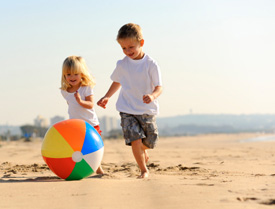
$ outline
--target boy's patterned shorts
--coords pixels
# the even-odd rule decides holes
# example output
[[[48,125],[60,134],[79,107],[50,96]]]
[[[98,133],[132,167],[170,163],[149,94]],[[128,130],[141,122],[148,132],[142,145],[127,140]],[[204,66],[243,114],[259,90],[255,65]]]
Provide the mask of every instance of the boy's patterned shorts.
[[[131,146],[131,142],[136,141],[134,140],[142,139],[143,144],[149,148],[153,149],[155,146],[158,139],[158,131],[156,121],[156,117],[153,115],[144,114],[142,115],[134,115],[120,112],[121,120],[121,124],[123,133],[125,140],[126,145],[127,145]]]

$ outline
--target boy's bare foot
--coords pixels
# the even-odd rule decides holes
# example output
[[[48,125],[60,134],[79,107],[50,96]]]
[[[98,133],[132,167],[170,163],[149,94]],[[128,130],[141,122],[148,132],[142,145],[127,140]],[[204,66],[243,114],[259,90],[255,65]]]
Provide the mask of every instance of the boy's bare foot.
[[[149,173],[147,170],[146,172],[142,172],[140,176],[136,177],[139,179],[144,179],[149,177]]]
[[[101,166],[99,166],[96,172],[96,174],[100,174],[103,175],[104,173],[104,171]]]

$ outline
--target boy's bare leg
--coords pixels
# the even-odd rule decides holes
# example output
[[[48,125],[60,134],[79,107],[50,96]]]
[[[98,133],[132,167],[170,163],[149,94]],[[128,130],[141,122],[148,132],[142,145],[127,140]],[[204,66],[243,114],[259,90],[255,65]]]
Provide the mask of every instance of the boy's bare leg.
[[[141,171],[141,175],[137,178],[147,178],[149,175],[149,171],[146,165],[146,161],[145,156],[146,156],[145,152],[143,148],[142,140],[141,139],[137,139],[139,140],[136,140],[131,143],[132,147],[133,154],[139,167]]]
[[[145,160],[146,164],[147,164],[149,160],[149,156],[147,150],[148,149],[150,149],[148,147],[143,144],[142,145],[142,149],[144,150],[145,156]]]

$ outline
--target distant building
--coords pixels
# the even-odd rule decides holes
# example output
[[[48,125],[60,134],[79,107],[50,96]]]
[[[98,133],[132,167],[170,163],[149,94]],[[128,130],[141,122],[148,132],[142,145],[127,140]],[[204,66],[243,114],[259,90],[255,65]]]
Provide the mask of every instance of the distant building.
[[[113,117],[110,117],[104,116],[100,118],[99,117],[100,127],[102,131],[102,135],[107,136],[110,131],[116,129],[120,128],[119,127],[118,121],[117,118]]]
[[[34,125],[38,127],[48,127],[49,123],[48,125],[48,120],[44,118],[40,115],[38,115],[34,120]]]
[[[50,119],[50,124],[51,126],[56,123],[61,121],[65,120],[65,118],[61,116],[55,116]]]

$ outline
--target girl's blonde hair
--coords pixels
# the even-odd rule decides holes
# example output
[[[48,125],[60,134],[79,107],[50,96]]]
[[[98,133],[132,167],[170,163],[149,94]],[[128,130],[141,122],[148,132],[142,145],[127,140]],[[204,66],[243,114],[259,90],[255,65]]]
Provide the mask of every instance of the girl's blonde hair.
[[[89,86],[94,87],[95,85],[95,81],[93,77],[91,76],[89,72],[85,61],[82,57],[78,56],[70,56],[66,58],[63,63],[62,70],[61,88],[62,90],[66,90],[72,86],[66,81],[66,79],[65,75],[69,73],[70,74],[81,74],[81,86]]]

